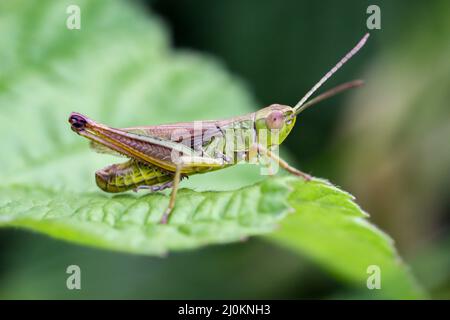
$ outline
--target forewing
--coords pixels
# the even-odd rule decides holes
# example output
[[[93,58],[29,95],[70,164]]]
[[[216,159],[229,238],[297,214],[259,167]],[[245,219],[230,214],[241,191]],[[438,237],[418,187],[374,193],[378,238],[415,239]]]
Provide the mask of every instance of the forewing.
[[[195,150],[200,146],[205,146],[211,141],[212,137],[223,134],[223,129],[224,125],[216,121],[201,121],[197,122],[192,122],[169,124],[154,126],[146,126],[126,128],[119,129],[127,132],[150,137],[157,137],[162,139],[184,144]]]
[[[92,141],[90,141],[90,148],[94,151],[98,153],[105,154],[109,154],[115,156],[122,157],[126,157],[126,156],[108,147],[96,142]]]

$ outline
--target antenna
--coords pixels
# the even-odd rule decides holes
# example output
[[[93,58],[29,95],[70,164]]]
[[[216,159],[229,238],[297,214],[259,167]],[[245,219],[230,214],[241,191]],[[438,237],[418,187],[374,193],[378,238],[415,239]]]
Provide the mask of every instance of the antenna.
[[[306,109],[322,101],[340,93],[349,89],[350,89],[362,86],[365,83],[361,80],[352,80],[354,81],[347,82],[337,86],[317,96],[311,100],[310,100],[297,109],[295,111],[296,116],[297,115],[302,112]]]
[[[300,111],[306,108],[300,109],[304,104],[311,96],[318,89],[335,73],[354,55],[363,47],[367,40],[370,34],[367,32],[354,48],[347,53],[340,61],[317,82],[294,107],[295,112],[297,115]]]

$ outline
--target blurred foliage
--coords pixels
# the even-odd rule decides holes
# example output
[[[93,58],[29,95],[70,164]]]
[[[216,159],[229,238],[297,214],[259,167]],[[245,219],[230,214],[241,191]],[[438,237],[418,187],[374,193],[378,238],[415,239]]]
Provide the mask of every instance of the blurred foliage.
[[[35,183],[66,192],[95,190],[91,173],[112,159],[88,153],[86,144],[69,130],[66,121],[68,110],[76,110],[119,126],[134,125],[150,118],[153,123],[226,117],[258,108],[239,80],[230,76],[210,57],[194,55],[185,50],[172,52],[160,21],[146,18],[149,14],[141,7],[126,7],[112,1],[105,7],[102,1],[75,1],[83,5],[82,30],[77,33],[64,29],[66,1],[40,1],[37,7],[31,1],[5,1],[0,4],[0,44],[1,72],[0,85],[1,131],[3,139],[4,153],[13,156],[1,158],[3,183]],[[0,298],[249,298],[350,297],[376,298],[385,293],[358,289],[355,285],[343,285],[342,278],[346,260],[322,261],[324,265],[333,264],[342,272],[324,273],[308,260],[258,240],[235,245],[208,248],[194,252],[173,254],[164,259],[135,257],[83,248],[15,231],[1,232]],[[164,1],[148,2],[169,21],[177,46],[201,49],[221,58],[232,71],[244,78],[262,105],[277,102],[292,104],[365,32],[365,10],[370,2],[362,1],[335,2],[261,1]],[[305,113],[287,144],[293,155],[317,175],[331,177],[362,198],[362,205],[371,211],[382,227],[390,226],[396,240],[407,218],[396,214],[396,203],[414,198],[419,202],[420,188],[414,193],[407,192],[410,185],[422,186],[422,181],[397,186],[389,200],[377,197],[381,192],[362,193],[373,182],[365,180],[366,167],[354,170],[361,175],[352,175],[352,161],[363,163],[358,152],[368,152],[347,140],[352,135],[364,143],[361,134],[365,127],[347,131],[358,118],[358,113],[346,115],[343,121],[337,121],[341,108],[326,108],[344,101],[340,97],[323,103],[320,111]],[[397,84],[406,97],[417,86],[407,86],[414,74],[427,71],[426,62],[437,57],[428,53],[432,34],[444,36],[449,30],[433,16],[449,12],[446,2],[438,2],[424,11],[425,4],[410,2],[406,10],[399,2],[381,2],[383,30],[373,33],[370,45],[335,78],[349,80],[364,65],[379,65],[388,70],[412,50],[422,48],[415,59],[406,60],[403,68],[393,69],[400,73],[411,71],[406,76],[390,73],[384,80],[379,72],[382,88],[393,95]],[[413,240],[408,252],[414,268],[419,257],[433,258],[433,263],[418,265],[417,272],[425,286],[440,297],[448,297],[448,247],[437,240],[418,251]],[[257,170],[241,166],[222,172],[194,177],[187,185],[199,189],[232,189],[258,180]],[[65,268],[70,264],[78,264],[82,267],[85,286],[81,292],[70,292],[65,287]],[[442,219],[450,207],[443,197],[439,197],[441,205],[434,219],[417,208],[416,212],[426,220],[424,233],[432,238],[438,219]],[[400,281],[383,297],[405,297],[405,281]],[[413,140],[412,131],[402,129],[403,135],[387,136],[387,141]],[[370,95],[357,102],[359,111],[364,112],[367,100],[389,95],[377,89],[375,98]],[[317,234],[313,228],[303,230],[313,241],[324,234],[325,219]],[[363,77],[369,83],[361,95],[371,91],[370,77],[379,73],[371,67]],[[390,160],[391,145],[387,143],[388,148],[379,148],[380,160]],[[438,109],[425,109],[436,116],[443,99],[436,98],[429,101]],[[324,241],[321,252],[314,258],[320,262],[330,243]],[[311,217],[303,216],[300,221],[285,220],[300,227]],[[441,151],[441,134],[436,134],[435,151]],[[406,156],[406,167],[415,161],[418,167],[424,163]],[[417,46],[409,49],[409,41],[418,33]],[[439,180],[442,164],[428,167],[436,170]],[[20,10],[25,19],[16,20],[16,10]],[[353,253],[349,250],[334,252],[338,256]],[[425,120],[417,114],[407,122]],[[418,240],[415,228],[408,239]],[[371,135],[378,136],[380,128],[373,127]],[[427,77],[435,79],[438,73],[430,71]],[[335,130],[342,133],[338,139],[332,139]],[[399,56],[385,64],[398,49]],[[283,236],[289,238],[293,232],[288,228]],[[53,130],[35,130],[40,125]],[[330,233],[330,238],[347,235]],[[308,252],[308,246],[294,249]],[[421,24],[414,20],[420,12]],[[335,79],[328,86],[342,81]],[[422,64],[423,70],[413,69]],[[379,108],[389,105],[378,103]]]
[[[335,140],[333,153],[339,155],[337,174],[343,186],[354,192],[366,209],[373,213],[374,220],[395,238],[403,253],[414,262],[419,262],[418,257],[427,257],[428,271],[423,279],[423,283],[435,283],[438,298],[450,298],[450,249],[448,242],[450,215],[450,149],[448,145],[450,134],[450,90],[450,42],[446,40],[446,35],[450,34],[450,3],[446,1],[437,1],[423,10],[414,11],[401,22],[409,28],[398,31],[388,47],[373,60],[364,77],[370,80],[366,88],[355,95],[342,118],[342,124]],[[440,252],[441,256],[424,252],[424,247],[433,252]],[[420,261],[421,269],[426,263]],[[435,279],[441,280],[438,286]]]
[[[418,13],[413,19],[403,22],[410,25],[409,31],[398,34],[405,41],[394,43],[380,55],[373,59],[364,77],[370,80],[366,88],[355,94],[342,118],[343,123],[335,143],[337,148],[342,148],[339,172],[343,184],[356,192],[359,198],[366,203],[371,212],[375,212],[381,223],[397,234],[399,243],[409,250],[428,237],[433,230],[438,230],[448,205],[450,181],[450,148],[444,147],[445,140],[450,136],[450,110],[447,105],[450,98],[450,42],[442,39],[443,34],[450,33],[450,21],[448,17],[450,6],[447,2],[435,2],[427,11]],[[428,23],[414,24],[417,19]]]

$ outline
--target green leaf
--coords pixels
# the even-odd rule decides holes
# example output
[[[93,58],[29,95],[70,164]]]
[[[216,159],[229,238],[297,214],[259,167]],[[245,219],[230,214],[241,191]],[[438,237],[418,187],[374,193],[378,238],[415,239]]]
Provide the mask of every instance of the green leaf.
[[[71,131],[67,119],[71,111],[80,112],[111,126],[121,127],[226,117],[245,113],[255,109],[255,104],[239,80],[229,75],[220,64],[207,56],[170,50],[166,29],[159,20],[124,1],[36,1],[1,1],[0,10],[0,133],[2,150],[0,180],[0,225],[27,228],[59,238],[87,245],[129,252],[161,255],[169,250],[190,249],[206,245],[239,241],[253,235],[271,233],[281,222],[282,228],[271,236],[274,240],[309,256],[346,280],[365,285],[367,264],[377,264],[388,272],[388,283],[398,283],[397,290],[388,296],[420,296],[403,265],[399,262],[389,238],[367,222],[364,214],[347,194],[322,181],[305,182],[290,178],[272,178],[247,186],[261,179],[254,166],[238,166],[215,173],[195,176],[182,186],[206,190],[230,190],[221,192],[181,190],[169,225],[156,225],[168,201],[165,194],[127,194],[115,196],[106,195],[96,188],[92,172],[117,159],[90,152],[86,142]],[[82,15],[82,30],[69,30],[65,27],[66,7],[70,4],[80,5]],[[290,205],[295,211],[284,221]]]
[[[187,189],[180,189],[176,207],[172,214],[168,225],[162,225],[158,223],[168,203],[168,196],[161,194],[148,194],[140,197],[132,194],[117,195],[111,197],[98,192],[73,194],[23,186],[2,188],[0,194],[0,226],[17,226],[39,231],[60,238],[88,245],[129,252],[158,255],[164,254],[169,250],[176,250],[192,248],[214,243],[224,243],[241,240],[251,235],[266,233],[273,230],[277,223],[287,212],[287,203],[288,187],[282,179],[270,179],[258,184],[233,191],[211,192],[197,192]]]
[[[299,253],[310,257],[340,278],[350,281],[358,292],[355,298],[396,298],[409,299],[426,297],[419,286],[418,286],[407,268],[403,263],[395,250],[392,239],[376,227],[367,221],[367,215],[354,201],[353,196],[331,185],[316,181],[312,182],[305,182],[298,180],[291,184],[295,188],[289,197],[289,202],[297,214],[290,215],[282,221],[279,231],[269,236],[270,239]],[[374,273],[368,266],[374,266],[380,269],[381,283],[381,290],[367,290],[368,277]]]

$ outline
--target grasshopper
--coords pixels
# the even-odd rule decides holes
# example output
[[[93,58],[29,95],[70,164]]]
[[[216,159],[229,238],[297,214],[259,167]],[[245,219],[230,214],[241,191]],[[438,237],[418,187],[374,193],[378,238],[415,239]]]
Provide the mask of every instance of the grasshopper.
[[[294,126],[298,115],[307,108],[342,91],[362,85],[362,81],[356,80],[342,84],[308,101],[311,96],[344,64],[363,47],[370,34],[366,34],[340,61],[317,82],[294,107],[278,104],[274,104],[252,113],[227,119],[195,122],[184,122],[169,124],[115,129],[99,123],[79,113],[70,113],[69,122],[73,131],[91,141],[91,147],[98,152],[124,156],[130,159],[126,162],[112,165],[97,171],[95,175],[97,186],[104,191],[112,193],[144,189],[154,192],[172,187],[168,206],[163,214],[160,222],[166,224],[174,207],[180,180],[191,175],[218,170],[231,166],[241,160],[248,161],[261,157],[273,161],[287,171],[308,181],[312,178],[307,174],[291,166],[274,152],[277,146],[283,142]],[[242,143],[232,144],[232,139],[238,139]],[[231,133],[231,140],[227,138]]]

